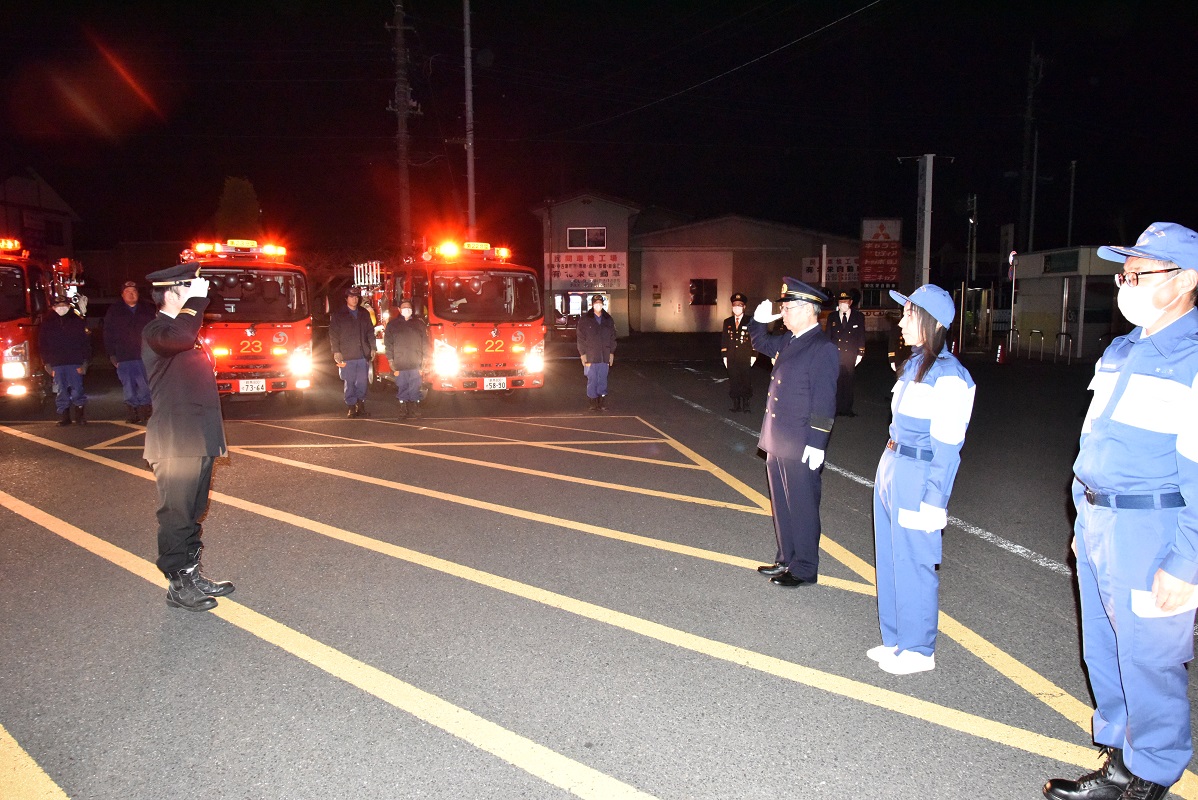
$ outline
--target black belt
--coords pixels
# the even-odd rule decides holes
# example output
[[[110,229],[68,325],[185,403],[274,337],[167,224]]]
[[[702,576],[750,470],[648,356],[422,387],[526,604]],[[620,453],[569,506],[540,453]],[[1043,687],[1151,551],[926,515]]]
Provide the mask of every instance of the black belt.
[[[933,451],[930,449],[923,449],[900,444],[892,440],[888,440],[886,447],[900,455],[910,458],[929,462],[933,460]]]
[[[1127,509],[1163,509],[1184,507],[1186,503],[1181,493],[1176,491],[1160,492],[1145,494],[1104,494],[1098,493],[1086,486],[1084,492],[1087,502],[1093,505],[1110,508]]]

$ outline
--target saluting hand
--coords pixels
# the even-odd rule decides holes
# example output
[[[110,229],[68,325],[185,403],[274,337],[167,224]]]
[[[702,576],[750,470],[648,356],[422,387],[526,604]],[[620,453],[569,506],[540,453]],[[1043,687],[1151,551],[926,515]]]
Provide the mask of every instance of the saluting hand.
[[[754,313],[753,319],[760,323],[767,324],[773,321],[781,318],[782,314],[772,314],[772,302],[769,300],[763,300],[758,305]]]

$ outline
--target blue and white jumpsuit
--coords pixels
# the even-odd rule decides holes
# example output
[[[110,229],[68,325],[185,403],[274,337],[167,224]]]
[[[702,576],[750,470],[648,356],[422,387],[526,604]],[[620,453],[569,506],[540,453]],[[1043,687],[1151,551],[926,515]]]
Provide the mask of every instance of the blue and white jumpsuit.
[[[1185,663],[1193,659],[1194,610],[1157,617],[1139,616],[1133,609],[1133,595],[1140,593],[1138,610],[1152,609],[1151,590],[1158,569],[1190,584],[1198,583],[1198,312],[1193,310],[1150,337],[1138,329],[1113,341],[1097,364],[1090,388],[1095,392],[1083,425],[1079,455],[1074,465],[1075,539],[1085,661],[1097,707],[1093,717],[1093,736],[1096,743],[1122,749],[1125,766],[1138,777],[1169,787],[1179,779],[1193,755]]]
[[[882,454],[875,479],[874,517],[878,612],[883,645],[933,656],[938,628],[938,566],[942,552],[942,531],[911,530],[899,525],[899,511],[920,512],[922,502],[939,509],[947,509],[973,404],[975,385],[968,371],[945,348],[919,383],[914,382],[922,356],[917,349],[908,361],[892,391],[892,422],[889,429],[891,444]]]

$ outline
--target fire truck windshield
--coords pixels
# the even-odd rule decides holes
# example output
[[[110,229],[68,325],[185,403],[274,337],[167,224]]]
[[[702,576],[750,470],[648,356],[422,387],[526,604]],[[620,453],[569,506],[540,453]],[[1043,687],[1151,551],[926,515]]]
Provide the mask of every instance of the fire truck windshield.
[[[432,311],[436,317],[450,321],[485,322],[515,322],[534,321],[542,317],[541,300],[535,276],[529,273],[502,269],[483,269],[479,270],[456,270],[434,271],[432,283]]]
[[[308,316],[307,290],[305,277],[300,272],[277,270],[246,270],[212,269],[204,267],[201,274],[210,281],[210,303],[205,313],[206,318],[222,321],[251,322],[274,321],[286,322],[302,320]]]
[[[25,295],[26,289],[24,276],[21,270],[11,267],[0,267],[0,321],[11,321],[25,315]]]

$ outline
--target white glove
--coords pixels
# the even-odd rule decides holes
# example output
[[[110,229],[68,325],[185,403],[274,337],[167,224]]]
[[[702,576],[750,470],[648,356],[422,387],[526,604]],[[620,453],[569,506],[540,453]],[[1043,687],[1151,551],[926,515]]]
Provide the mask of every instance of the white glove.
[[[900,526],[912,530],[931,532],[942,530],[947,524],[947,518],[946,509],[931,506],[925,502],[921,502],[919,511],[911,511],[900,508],[898,514],[898,522]]]
[[[896,363],[892,362],[891,361],[890,366],[892,372],[897,372],[897,367]]]
[[[754,366],[757,359],[757,357],[753,355],[750,359],[750,366],[752,367]]]
[[[728,366],[728,361],[726,357],[724,357],[723,359],[722,357],[723,366],[724,366],[726,370]]]
[[[772,308],[772,302],[768,300],[763,300],[757,307],[754,313],[753,319],[760,323],[767,324],[781,318],[782,314],[771,314]]]
[[[807,464],[811,470],[818,470],[824,461],[824,450],[818,449],[811,446],[806,446],[802,455],[801,461]]]
[[[862,360],[862,356],[858,355],[856,358],[854,366],[856,366],[860,364]]]
[[[207,296],[209,291],[209,281],[203,277],[198,277],[189,282],[185,298],[188,299]]]

